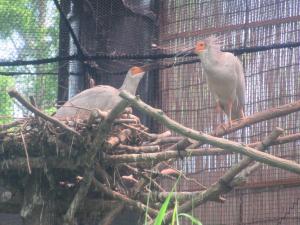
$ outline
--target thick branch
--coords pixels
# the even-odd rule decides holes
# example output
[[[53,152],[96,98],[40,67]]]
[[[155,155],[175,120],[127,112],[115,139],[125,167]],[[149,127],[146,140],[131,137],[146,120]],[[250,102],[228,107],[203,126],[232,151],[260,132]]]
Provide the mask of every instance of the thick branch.
[[[203,195],[203,191],[196,191],[194,192],[172,192],[172,195],[171,200],[175,200],[175,199],[179,202],[187,201],[188,200],[192,200],[199,196]],[[150,193],[143,193],[142,194],[143,199],[147,199],[149,196],[149,194],[150,194],[150,200],[155,201],[164,202],[170,193],[171,192],[152,192]],[[225,202],[225,199],[221,197],[217,197],[214,199],[210,199],[217,202],[221,202],[221,203]]]
[[[128,163],[143,163],[147,162],[153,164],[151,163],[155,163],[165,161],[172,158],[174,159],[178,157],[178,151],[162,151],[164,152],[154,153],[133,154],[111,155],[107,155],[105,156],[105,160],[109,163],[115,164]],[[183,151],[179,154],[184,157],[193,156],[199,156],[215,154],[222,153],[231,153],[228,151],[226,151],[222,149],[212,149],[212,151],[209,149],[188,149],[185,151]]]
[[[120,145],[117,146],[116,150],[121,150],[131,153],[145,153],[154,152],[158,152],[160,151],[160,147],[159,145],[149,146],[133,146],[120,144]]]
[[[262,112],[258,112],[249,116],[245,117],[243,120],[235,121],[230,128],[228,124],[222,124],[224,125],[224,129],[219,129],[210,134],[219,137],[232,133],[247,126],[255,124],[264,121],[287,115],[296,112],[300,110],[300,101],[296,101],[296,102],[291,103],[279,106],[280,107],[268,109]],[[202,145],[201,140],[200,142],[192,145],[187,148],[196,148]]]
[[[2,131],[7,130],[11,128],[19,125],[23,123],[25,121],[23,120],[17,120],[10,123],[6,124],[0,124],[0,131]]]
[[[162,137],[164,138],[159,138],[156,140],[155,141],[143,144],[144,145],[160,145],[174,143],[179,141],[182,140],[182,137]]]
[[[62,123],[58,120],[52,117],[48,116],[25,100],[16,90],[10,90],[8,93],[10,96],[11,97],[15,98],[25,107],[36,115],[42,118],[47,121],[49,121],[55,125],[72,134],[76,136],[77,137],[81,137],[81,135],[77,132],[69,127]]]
[[[232,186],[230,186],[230,183],[235,176],[241,171],[249,165],[253,160],[248,157],[246,157],[246,158],[242,160],[237,164],[229,169],[219,180],[219,181],[214,184],[206,190],[201,193],[193,199],[186,202],[178,207],[178,212],[186,212],[192,210],[193,207],[196,207],[205,202],[209,200],[214,199],[221,194],[223,194],[229,192],[232,188]],[[257,147],[258,150],[265,150],[265,148],[280,135],[283,131],[282,129],[278,128],[276,128],[271,134],[265,138],[264,139]],[[168,222],[171,220],[173,212],[169,211],[165,217],[165,221]]]
[[[121,97],[129,101],[129,103],[136,107],[136,108],[152,117],[166,126],[170,129],[186,137],[222,148],[232,152],[239,153],[246,155],[256,160],[270,165],[276,167],[284,169],[295,173],[300,174],[300,165],[296,163],[289,160],[282,159],[263,152],[257,151],[256,149],[228,140],[212,136],[186,127],[173,120],[166,116],[162,110],[155,109],[148,105],[143,102],[139,99],[125,91],[120,92]]]
[[[229,127],[229,124],[225,125],[226,130],[220,130],[216,131],[215,135],[218,136],[222,136],[226,134],[231,133],[235,131],[245,127],[251,125],[264,121],[279,117],[282,117],[295,112],[300,111],[300,101],[295,102],[279,106],[275,108],[268,109],[264,111],[255,113],[255,114],[248,116],[243,119],[233,123],[232,127]]]
[[[117,118],[124,110],[129,104],[124,100],[120,101],[110,112],[107,117],[103,120],[99,127],[97,134],[93,140],[92,146],[87,152],[85,162],[85,169],[83,182],[81,184],[79,189],[73,199],[68,210],[67,211],[64,217],[65,224],[72,224],[74,219],[75,214],[78,209],[80,202],[82,202],[88,192],[91,183],[94,176],[94,162],[98,151],[103,145],[105,141],[111,130],[111,126],[115,118]]]
[[[144,213],[144,212],[148,211],[150,215],[155,216],[157,215],[158,211],[155,210],[147,206],[142,203],[129,198],[126,196],[119,193],[108,188],[104,185],[98,181],[97,181],[94,177],[93,182],[98,190],[107,195],[128,205],[129,205],[140,211]]]
[[[178,151],[168,150],[170,151],[157,152],[153,153],[133,154],[129,154],[115,155],[113,156],[107,155],[105,159],[109,162],[114,164],[119,163],[117,164],[124,163],[137,163],[152,162],[157,163],[155,162],[165,161],[169,159],[174,159],[178,158]],[[226,150],[219,148],[200,148],[198,149],[185,149],[185,151],[180,151],[180,155],[184,157],[195,156],[199,156],[220,155],[231,154],[231,151]],[[300,133],[288,135],[279,137],[274,141],[270,144],[270,146],[282,144],[300,140]],[[248,147],[253,147],[257,146],[260,142],[253,143],[249,143]]]
[[[76,193],[64,217],[64,224],[74,224],[74,216],[78,209],[81,203],[84,199],[88,192],[92,179],[94,172],[93,170],[87,170],[89,171],[85,171],[84,175],[85,175],[83,180],[81,182],[80,187]]]

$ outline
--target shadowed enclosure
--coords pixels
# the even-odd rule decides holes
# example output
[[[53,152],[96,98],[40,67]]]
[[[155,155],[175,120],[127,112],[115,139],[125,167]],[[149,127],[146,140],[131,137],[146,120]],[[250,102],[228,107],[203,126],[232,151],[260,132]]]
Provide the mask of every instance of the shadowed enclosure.
[[[195,46],[196,42],[211,35],[218,36],[222,49],[234,51],[242,61],[246,77],[246,99],[245,112],[246,116],[275,107],[300,100],[300,5],[298,0],[181,0],[146,0],[142,1],[126,0],[84,0],[80,1],[60,0],[60,6],[64,15],[60,14],[52,0],[27,0],[11,1],[5,0],[0,2],[0,124],[11,122],[15,118],[25,117],[29,114],[6,94],[9,87],[13,86],[26,97],[33,96],[37,106],[49,114],[55,112],[56,107],[83,89],[89,88],[91,79],[95,80],[96,84],[108,84],[119,88],[128,69],[135,65],[141,66],[148,63],[156,63],[162,66],[147,73],[141,82],[138,93],[143,101],[157,108],[161,108],[169,117],[190,128],[208,133],[212,132],[222,122],[216,112],[213,98],[209,91],[200,63],[195,56],[176,54]],[[246,184],[223,196],[226,203],[210,202],[196,208],[193,213],[206,225],[289,225],[300,224],[300,176],[280,169],[265,165],[250,176]],[[219,155],[189,157],[175,161],[176,168],[183,171],[190,178],[194,178],[203,185],[208,186],[214,183],[233,165],[243,158],[240,154],[227,153]],[[239,130],[224,137],[231,140],[247,144],[260,141],[276,127],[284,128],[286,135],[300,132],[300,111],[285,116],[261,122]],[[268,153],[300,163],[300,140],[268,148]],[[144,124],[151,128],[153,132],[162,132],[168,130],[145,115],[138,114]],[[197,191],[199,187],[196,182],[183,180],[177,187],[177,191]],[[67,17],[80,46],[74,42],[63,16]],[[173,183],[163,180],[161,184],[169,190]],[[51,63],[41,63],[35,60],[54,58]],[[18,60],[22,60],[24,64],[11,66],[10,63],[21,64]],[[70,56],[74,56],[73,60],[61,60]],[[172,58],[163,57],[169,54],[175,54]],[[27,11],[19,10],[27,6]],[[264,51],[259,47],[269,47]],[[252,51],[243,51],[249,47]],[[292,43],[293,47],[286,48]]]

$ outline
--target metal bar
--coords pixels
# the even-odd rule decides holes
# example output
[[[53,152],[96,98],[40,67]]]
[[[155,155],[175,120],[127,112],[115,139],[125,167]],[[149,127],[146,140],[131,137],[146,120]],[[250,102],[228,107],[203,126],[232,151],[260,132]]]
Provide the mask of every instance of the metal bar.
[[[105,54],[99,55],[85,56],[83,60],[120,60],[143,59],[154,59],[152,60],[158,59],[162,59],[169,58],[178,57],[197,56],[193,53],[186,55],[180,55],[177,53],[172,54],[131,54],[113,55],[109,55]],[[5,61],[0,62],[0,66],[12,66],[35,65],[53,63],[63,61],[81,60],[78,54],[68,55],[70,56],[59,57],[59,56],[51,58],[47,58],[36,60],[27,60]],[[286,42],[288,43],[275,44],[263,46],[249,47],[243,48],[225,49],[221,51],[231,52],[235,54],[239,54],[256,52],[265,51],[273,49],[291,48],[295,48],[300,46],[300,42]],[[193,59],[189,62],[194,63],[201,60]],[[181,62],[181,64],[188,64],[188,60],[184,61],[186,62]]]
[[[219,33],[226,32],[234,30],[251,28],[263,26],[268,26],[277,25],[283,23],[297,22],[300,21],[300,16],[292,16],[294,17],[289,17],[277,19],[266,20],[262,21],[258,21],[246,24],[240,24],[232,25],[216,28],[210,28],[193,31],[183,32],[172,34],[161,35],[160,39],[162,40],[160,41],[168,41],[174,39],[191,37],[199,35],[206,35],[214,33]]]

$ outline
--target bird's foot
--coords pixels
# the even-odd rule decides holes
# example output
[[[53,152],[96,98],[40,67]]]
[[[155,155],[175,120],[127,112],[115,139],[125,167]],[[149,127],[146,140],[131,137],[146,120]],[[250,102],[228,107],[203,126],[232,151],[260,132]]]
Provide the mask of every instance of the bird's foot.
[[[232,120],[231,123],[238,123],[242,121],[246,118],[244,115],[243,117],[236,119]]]
[[[219,133],[221,131],[225,131],[229,128],[228,127],[227,125],[222,123],[223,124],[219,124],[215,129],[215,133]]]

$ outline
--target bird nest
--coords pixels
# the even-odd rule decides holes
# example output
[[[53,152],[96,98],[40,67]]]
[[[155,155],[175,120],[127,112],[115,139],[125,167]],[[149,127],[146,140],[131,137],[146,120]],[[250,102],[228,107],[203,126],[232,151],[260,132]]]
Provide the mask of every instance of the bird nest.
[[[10,96],[15,98],[28,109],[34,113],[32,117],[1,126],[0,132],[1,152],[1,168],[6,177],[28,175],[41,170],[53,189],[64,188],[73,193],[73,197],[69,200],[64,212],[64,221],[67,225],[76,219],[75,212],[81,210],[80,202],[88,200],[88,192],[101,193],[100,201],[115,200],[120,202],[116,210],[106,213],[105,218],[109,219],[114,218],[119,210],[127,207],[136,209],[140,213],[147,213],[147,219],[152,223],[157,215],[161,204],[170,193],[170,188],[163,187],[160,183],[161,179],[169,179],[175,183],[177,179],[184,179],[194,183],[198,186],[198,190],[191,192],[173,192],[172,204],[178,204],[178,211],[185,212],[208,201],[224,202],[223,194],[244,183],[252,172],[260,168],[261,163],[266,163],[293,172],[300,174],[300,165],[296,163],[273,156],[263,152],[269,146],[299,140],[300,134],[295,134],[278,137],[283,133],[283,129],[277,128],[260,142],[245,145],[225,139],[219,137],[255,123],[277,117],[286,115],[300,110],[300,102],[289,104],[252,115],[241,121],[237,121],[230,127],[226,125],[222,126],[212,134],[207,134],[187,128],[170,119],[160,109],[155,109],[144,103],[139,99],[123,91],[120,95],[125,99],[109,112],[103,112],[97,109],[91,110],[89,119],[71,118],[61,121],[46,115],[19,95],[16,91],[10,91]],[[224,154],[230,152],[237,152],[247,156],[223,175],[217,182],[208,187],[203,186],[199,181],[189,178],[182,172],[172,166],[172,162],[180,157],[198,156]],[[169,131],[158,134],[150,132],[148,128],[141,123],[139,118],[133,114],[131,108],[128,108],[129,103],[134,107],[149,115],[179,135],[175,136]],[[166,213],[165,221],[170,221],[173,214],[172,210]],[[213,145],[218,148],[199,148],[205,143]],[[22,188],[26,188],[26,184],[21,183]]]

